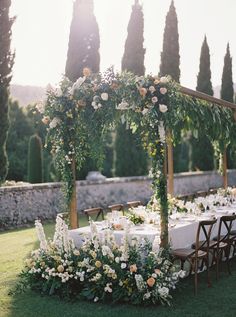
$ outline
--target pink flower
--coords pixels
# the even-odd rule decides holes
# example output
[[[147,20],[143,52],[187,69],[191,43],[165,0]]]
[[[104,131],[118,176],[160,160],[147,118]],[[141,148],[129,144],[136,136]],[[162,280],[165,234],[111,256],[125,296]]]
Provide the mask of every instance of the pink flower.
[[[167,89],[165,87],[161,87],[160,89],[160,93],[164,95],[165,94],[167,93]]]

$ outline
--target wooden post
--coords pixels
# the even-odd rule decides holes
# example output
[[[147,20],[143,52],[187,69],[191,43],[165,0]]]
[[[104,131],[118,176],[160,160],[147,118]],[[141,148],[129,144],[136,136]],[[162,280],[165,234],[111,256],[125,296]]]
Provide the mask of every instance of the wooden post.
[[[226,148],[227,150],[226,146],[223,153],[222,167],[223,171],[223,187],[226,189],[228,185],[227,169],[227,155]]]
[[[79,225],[77,217],[77,207],[76,190],[76,173],[75,158],[73,158],[71,166],[72,171],[73,185],[71,200],[69,204],[70,220],[70,225],[71,229],[76,229],[78,226]]]
[[[167,143],[168,161],[168,192],[172,197],[174,194],[174,171],[173,156],[173,152],[172,135],[171,130],[168,130],[167,133]]]

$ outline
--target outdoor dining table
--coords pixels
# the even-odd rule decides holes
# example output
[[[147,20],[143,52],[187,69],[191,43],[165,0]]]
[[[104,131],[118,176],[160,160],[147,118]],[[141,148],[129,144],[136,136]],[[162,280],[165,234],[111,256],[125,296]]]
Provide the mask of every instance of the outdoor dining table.
[[[180,215],[179,213],[177,218],[174,214],[169,220],[169,238],[170,246],[175,249],[180,248],[185,248],[191,246],[195,242],[197,229],[198,227],[199,221],[212,219],[213,217],[217,218],[217,221],[213,228],[212,233],[212,237],[217,236],[219,224],[219,220],[221,216],[233,214],[236,210],[236,205],[229,206],[221,207],[216,208],[214,212],[205,212],[200,215],[186,214]],[[136,225],[131,226],[129,230],[128,235],[131,239],[135,237],[142,239],[146,238],[152,243],[156,236],[160,236],[160,226],[152,224],[144,224],[134,226]],[[84,236],[91,237],[91,231],[90,226],[85,226],[87,227],[83,227],[69,231],[69,235],[73,240],[76,248],[80,248],[84,240]],[[114,236],[117,244],[121,245],[124,234],[124,230],[114,230]],[[104,226],[105,222],[101,221],[102,222],[96,222],[98,232],[101,237],[104,232],[105,227]],[[232,229],[236,229],[236,221],[235,221]],[[204,238],[202,235],[202,239]]]

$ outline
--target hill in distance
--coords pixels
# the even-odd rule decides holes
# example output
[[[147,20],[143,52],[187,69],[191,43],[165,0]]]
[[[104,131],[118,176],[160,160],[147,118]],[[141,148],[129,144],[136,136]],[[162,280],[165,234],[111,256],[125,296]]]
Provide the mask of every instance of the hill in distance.
[[[34,104],[38,102],[43,99],[46,95],[46,92],[47,88],[45,87],[34,86],[30,86],[16,85],[14,84],[10,86],[10,90],[11,98],[18,101],[20,106],[23,107],[24,107],[30,104]]]

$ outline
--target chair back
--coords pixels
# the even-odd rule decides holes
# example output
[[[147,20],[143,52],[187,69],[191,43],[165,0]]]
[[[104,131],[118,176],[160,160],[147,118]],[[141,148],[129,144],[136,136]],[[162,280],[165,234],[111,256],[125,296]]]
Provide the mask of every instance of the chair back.
[[[112,211],[110,212],[115,211],[122,211],[124,215],[124,205],[122,204],[115,204],[113,205],[109,205],[108,207],[109,211]]]
[[[221,216],[219,226],[217,240],[218,246],[220,242],[224,242],[228,243],[230,239],[233,223],[236,219],[236,215],[234,214],[231,215]],[[226,230],[223,232],[224,228]]]
[[[95,216],[96,215],[95,221],[97,221],[97,220],[101,214],[103,221],[104,219],[104,213],[102,208],[101,207],[97,207],[95,208],[86,209],[85,208],[84,213],[87,217],[88,222],[90,220],[88,219],[92,216]]]
[[[127,204],[128,208],[132,208],[133,207],[134,208],[139,206],[142,205],[141,201],[131,201],[127,202]]]
[[[205,249],[208,254],[209,250],[209,247],[211,236],[212,229],[215,224],[216,224],[217,220],[215,217],[214,219],[210,220],[208,220],[200,221],[198,227],[197,233],[196,235],[195,252],[196,258],[198,254],[198,250]]]

